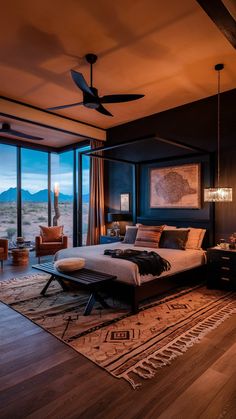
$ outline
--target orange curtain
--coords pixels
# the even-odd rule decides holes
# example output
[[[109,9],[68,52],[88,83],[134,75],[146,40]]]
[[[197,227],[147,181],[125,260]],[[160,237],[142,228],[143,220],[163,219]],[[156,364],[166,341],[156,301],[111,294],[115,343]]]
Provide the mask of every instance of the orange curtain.
[[[100,240],[100,235],[106,234],[105,233],[104,202],[104,163],[103,159],[91,157],[90,162],[90,196],[89,209],[88,222],[87,245],[94,245],[99,244]],[[94,140],[91,143],[91,150],[102,146],[103,143]]]

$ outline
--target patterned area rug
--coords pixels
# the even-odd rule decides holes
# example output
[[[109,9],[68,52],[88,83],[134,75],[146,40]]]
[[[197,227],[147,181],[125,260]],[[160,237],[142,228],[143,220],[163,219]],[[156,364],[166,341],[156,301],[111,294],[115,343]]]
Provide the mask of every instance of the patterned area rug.
[[[44,275],[35,275],[29,277],[14,279],[0,283],[0,295],[2,301],[63,341],[117,378],[125,378],[135,389],[141,385],[140,378],[145,379],[153,378],[158,369],[170,363],[173,359],[182,354],[191,346],[198,341],[207,333],[216,327],[232,314],[236,312],[236,293],[218,290],[210,290],[201,285],[191,288],[177,290],[146,304],[138,314],[132,315],[128,308],[115,301],[107,300],[111,308],[103,310],[98,302],[89,316],[82,316],[89,295],[74,290],[63,292],[58,284],[54,283],[49,289],[47,297],[40,296],[40,292],[48,277]]]

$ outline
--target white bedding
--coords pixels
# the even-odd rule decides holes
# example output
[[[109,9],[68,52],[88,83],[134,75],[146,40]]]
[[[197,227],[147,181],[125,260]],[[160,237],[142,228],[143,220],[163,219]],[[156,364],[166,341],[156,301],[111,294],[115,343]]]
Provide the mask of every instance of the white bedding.
[[[79,247],[61,250],[55,254],[55,260],[71,257],[82,257],[86,259],[85,268],[95,270],[117,276],[117,280],[128,283],[138,285],[156,278],[156,276],[148,275],[139,275],[138,266],[132,262],[120,259],[115,259],[109,256],[104,256],[104,249],[133,249],[137,250],[137,248],[130,244],[124,244],[120,242],[115,242],[115,243],[92,246]],[[169,261],[171,265],[171,269],[167,272],[163,272],[159,277],[170,275],[202,265],[205,263],[205,252],[202,250],[195,250],[191,249],[183,250],[166,249],[160,248],[156,249],[139,247],[138,250],[156,251],[159,255]]]

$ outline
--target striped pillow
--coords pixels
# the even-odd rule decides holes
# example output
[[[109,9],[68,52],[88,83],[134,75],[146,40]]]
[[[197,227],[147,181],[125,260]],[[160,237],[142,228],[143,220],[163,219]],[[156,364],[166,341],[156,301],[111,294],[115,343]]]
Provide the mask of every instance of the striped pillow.
[[[158,226],[146,226],[140,225],[137,233],[136,240],[134,245],[136,246],[143,247],[158,248],[161,235],[162,232],[164,228],[164,225]]]

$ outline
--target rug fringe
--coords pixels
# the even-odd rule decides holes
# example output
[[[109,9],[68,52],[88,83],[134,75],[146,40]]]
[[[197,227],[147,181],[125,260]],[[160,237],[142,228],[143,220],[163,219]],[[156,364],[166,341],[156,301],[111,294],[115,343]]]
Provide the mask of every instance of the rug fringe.
[[[139,389],[141,387],[141,383],[136,383],[134,379],[132,379],[128,374],[122,378],[126,378],[124,379],[129,382],[129,383],[132,387],[135,390]]]
[[[120,376],[130,383],[133,389],[138,389],[142,385],[138,378],[139,377],[143,379],[150,379],[154,377],[159,369],[169,364],[176,358],[182,355],[191,347],[196,343],[199,343],[206,334],[215,329],[229,317],[236,312],[236,303],[230,303],[231,307],[225,308],[221,310],[207,319],[204,320],[199,324],[195,326],[189,331],[185,333],[180,337],[166,345],[165,349],[158,350],[143,360],[138,362],[134,367],[132,367]],[[131,372],[134,377],[130,376]]]

